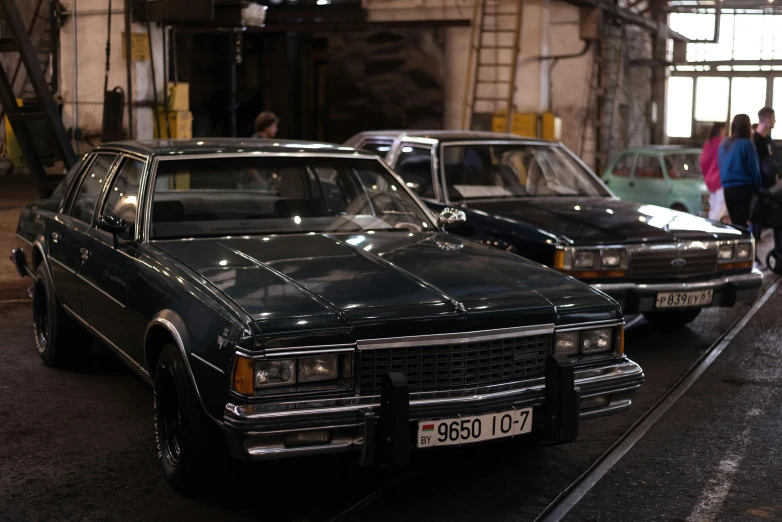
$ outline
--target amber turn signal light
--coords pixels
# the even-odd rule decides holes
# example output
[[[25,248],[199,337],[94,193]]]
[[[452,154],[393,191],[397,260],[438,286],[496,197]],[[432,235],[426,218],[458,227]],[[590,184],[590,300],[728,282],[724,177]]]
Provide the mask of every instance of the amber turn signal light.
[[[233,389],[237,392],[246,395],[252,395],[254,392],[254,369],[253,360],[249,358],[237,355],[234,362],[233,373]]]
[[[560,270],[562,269],[564,265],[564,261],[565,253],[563,250],[557,250],[555,253],[554,268]]]
[[[625,342],[625,330],[624,325],[622,325],[618,328],[620,329],[619,336],[618,355],[622,355],[624,354]]]

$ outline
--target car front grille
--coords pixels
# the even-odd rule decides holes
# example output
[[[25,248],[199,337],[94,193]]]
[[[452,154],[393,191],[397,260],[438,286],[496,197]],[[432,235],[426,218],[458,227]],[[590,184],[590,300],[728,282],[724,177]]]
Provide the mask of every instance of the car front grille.
[[[411,393],[455,390],[502,383],[540,376],[544,373],[546,358],[550,352],[552,334],[543,334],[510,338],[428,346],[370,349],[360,351],[359,380],[361,395],[380,394],[382,376],[389,372],[405,372]]]
[[[629,272],[630,277],[634,279],[683,279],[710,276],[714,274],[716,269],[717,253],[716,247],[702,248],[688,248],[680,246],[667,248],[655,248],[633,252],[630,257]]]

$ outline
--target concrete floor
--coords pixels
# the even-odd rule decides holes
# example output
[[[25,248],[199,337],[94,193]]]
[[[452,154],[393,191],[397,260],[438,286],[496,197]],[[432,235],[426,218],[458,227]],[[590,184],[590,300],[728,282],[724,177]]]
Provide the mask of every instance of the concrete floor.
[[[627,354],[642,365],[648,377],[629,413],[583,423],[578,441],[565,446],[535,447],[518,440],[476,448],[416,453],[409,468],[399,470],[359,469],[342,458],[311,459],[267,464],[234,466],[219,488],[197,498],[180,497],[163,484],[157,468],[152,421],[152,392],[112,356],[97,349],[90,366],[79,371],[54,370],[41,364],[33,344],[30,306],[26,291],[30,279],[19,279],[10,264],[0,259],[0,500],[0,520],[329,520],[379,488],[384,488],[377,497],[345,516],[344,520],[532,520],[662,396],[694,362],[747,307],[705,310],[689,327],[673,334],[659,334],[642,321],[627,331]],[[745,520],[782,519],[782,511],[776,486],[779,480],[779,375],[782,371],[781,322],[777,317],[782,296],[773,297],[693,388],[577,507],[568,520],[684,520],[701,504],[712,510],[715,498],[726,497],[714,516],[694,520]],[[21,204],[37,196],[24,186],[0,189],[0,252],[8,252],[14,243],[14,231]]]

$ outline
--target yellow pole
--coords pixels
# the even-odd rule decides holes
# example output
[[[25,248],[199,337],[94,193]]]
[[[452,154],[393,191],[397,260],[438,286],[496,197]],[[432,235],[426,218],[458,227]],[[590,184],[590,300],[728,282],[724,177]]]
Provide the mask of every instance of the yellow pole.
[[[469,44],[470,44],[470,49],[465,81],[464,104],[462,118],[462,130],[470,130],[467,128],[468,122],[468,115],[472,109],[472,104],[469,103],[470,97],[470,80],[473,75],[471,74],[474,54],[478,52],[480,45],[475,43],[475,34],[478,23],[479,4],[483,0],[474,0],[474,7]],[[477,74],[477,65],[476,66],[475,76]],[[473,89],[476,87],[473,82]],[[479,57],[475,62],[477,64]]]
[[[512,107],[513,97],[515,88],[516,70],[518,58],[521,27],[524,5],[524,0],[517,0],[517,7],[518,11],[514,31],[514,41],[509,82],[509,89],[507,99],[507,108],[506,131],[509,133],[511,129],[513,112]]]

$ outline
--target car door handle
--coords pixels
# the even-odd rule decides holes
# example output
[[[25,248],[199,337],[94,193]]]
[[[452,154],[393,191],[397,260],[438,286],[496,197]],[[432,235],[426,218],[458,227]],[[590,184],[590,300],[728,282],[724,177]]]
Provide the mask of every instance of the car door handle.
[[[81,258],[86,261],[87,260],[88,260],[90,255],[90,251],[89,250],[85,248],[81,248],[80,250],[81,254]]]
[[[630,187],[634,187],[635,183],[634,185],[634,182],[629,182],[628,185]]]
[[[57,232],[52,232],[51,235],[51,237],[54,243],[58,243],[60,236]]]

